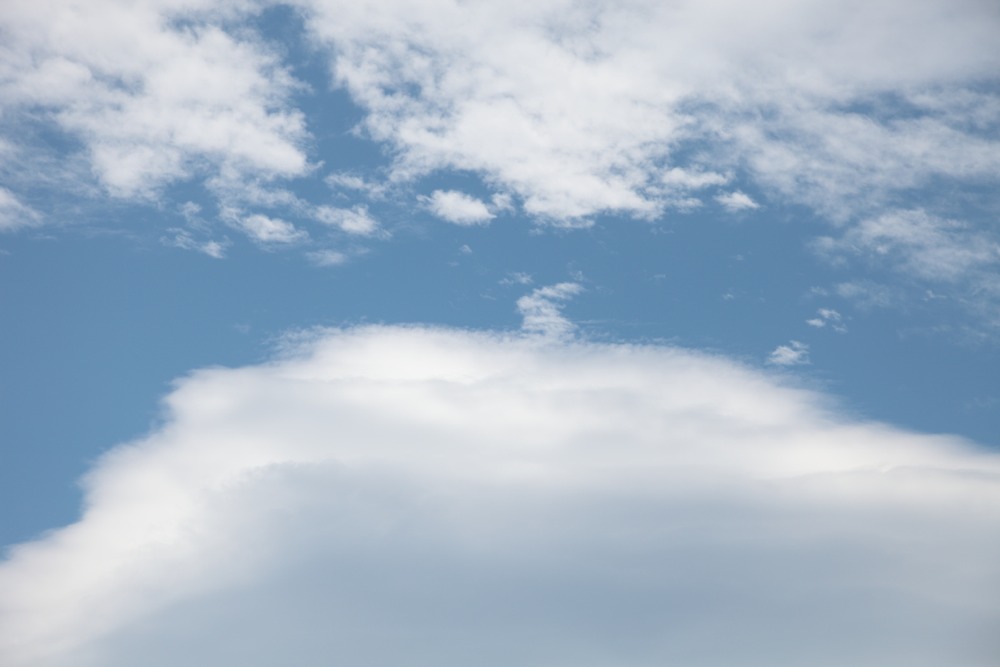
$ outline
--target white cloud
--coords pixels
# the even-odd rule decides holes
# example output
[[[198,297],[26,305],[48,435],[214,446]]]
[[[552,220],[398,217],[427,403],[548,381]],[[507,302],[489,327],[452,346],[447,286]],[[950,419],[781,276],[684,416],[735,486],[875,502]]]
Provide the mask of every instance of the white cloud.
[[[484,202],[467,194],[457,191],[450,191],[435,190],[430,197],[421,197],[434,215],[454,224],[465,226],[488,224],[495,216]]]
[[[535,289],[530,294],[520,298],[517,302],[517,307],[523,317],[522,329],[527,332],[541,335],[548,338],[558,339],[566,337],[574,331],[575,325],[563,316],[561,312],[562,304],[571,297],[582,292],[582,287],[579,283],[565,282]]]
[[[309,239],[307,232],[297,229],[293,224],[283,220],[259,214],[236,217],[234,224],[243,231],[255,241],[265,245],[298,243]]]
[[[248,368],[200,370],[178,381],[157,430],[102,457],[85,479],[86,504],[80,522],[13,549],[0,567],[0,662],[11,667],[168,667],[187,664],[328,666],[332,656],[349,664],[688,665],[915,667],[990,664],[997,653],[994,629],[1000,620],[994,585],[1000,572],[1000,460],[955,438],[914,434],[833,414],[822,398],[721,358],[668,347],[601,344],[428,328],[378,327],[314,333],[272,362]]]
[[[721,194],[715,197],[716,201],[729,211],[734,212],[757,209],[760,206],[754,200],[744,193],[740,191]]]
[[[818,308],[816,317],[806,320],[807,324],[815,328],[824,328],[829,324],[833,330],[839,333],[846,333],[847,331],[843,316],[837,310],[826,308]]]
[[[892,210],[876,218],[866,219],[851,227],[839,238],[823,237],[816,244],[821,253],[859,255],[885,266],[892,266],[909,275],[936,282],[956,282],[984,269],[992,272],[1000,266],[1000,236],[971,228],[968,224],[931,215],[921,210]]]
[[[401,181],[446,168],[476,172],[520,197],[528,214],[563,221],[609,210],[648,218],[675,204],[677,183],[701,187],[721,184],[719,175],[744,168],[757,185],[835,217],[883,205],[892,196],[938,179],[982,179],[995,183],[1000,157],[989,110],[1000,106],[996,93],[979,82],[995,78],[1000,56],[993,46],[1000,27],[1000,15],[978,0],[926,0],[915,4],[886,0],[851,5],[781,0],[750,5],[731,0],[609,3],[578,3],[555,0],[527,3],[422,3],[405,0],[377,4],[305,0],[311,28],[332,48],[337,78],[368,111],[364,126],[373,138],[391,145],[397,157],[392,174]]]
[[[768,358],[768,362],[772,364],[785,366],[809,364],[809,346],[799,341],[793,340],[786,345],[780,345],[771,352]]]
[[[235,176],[293,176],[303,174],[308,165],[301,146],[306,137],[302,114],[290,106],[290,94],[296,85],[272,52],[247,30],[224,31],[222,25],[237,25],[253,6],[240,2],[94,0],[84,9],[72,2],[47,0],[29,3],[5,3],[0,10],[0,28],[6,36],[0,52],[0,99],[9,123],[25,118],[51,123],[83,142],[95,173],[109,192],[122,197],[151,197],[164,185],[197,176],[224,172]]]
[[[318,207],[315,211],[315,218],[325,224],[335,226],[350,234],[369,236],[379,231],[379,224],[370,214],[367,207],[359,205],[349,209],[324,206]]]

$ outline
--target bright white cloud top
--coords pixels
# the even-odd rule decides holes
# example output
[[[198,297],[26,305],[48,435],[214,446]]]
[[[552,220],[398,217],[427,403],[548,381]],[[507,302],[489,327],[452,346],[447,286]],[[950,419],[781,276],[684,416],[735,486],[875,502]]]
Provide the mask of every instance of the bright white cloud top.
[[[88,472],[80,521],[13,548],[0,566],[0,665],[16,667],[147,667],[189,665],[680,666],[989,667],[1000,653],[1000,458],[958,437],[920,434],[859,417],[794,378],[824,378],[858,411],[879,400],[885,411],[920,411],[938,401],[946,425],[987,414],[961,433],[994,434],[1000,370],[1000,4],[984,0],[605,0],[91,0],[0,2],[0,307],[0,397],[27,426],[0,431],[0,441],[34,442],[59,387],[161,382],[183,370],[229,360],[177,379],[160,420],[145,436],[107,451]],[[258,345],[288,328],[309,330],[261,364]],[[68,445],[10,457],[12,462],[91,456]],[[129,421],[121,414],[77,400],[78,422]],[[572,297],[583,312],[574,323],[561,310]],[[963,344],[941,349],[926,341],[947,335]]]
[[[62,667],[199,664],[326,665],[333,659],[354,664],[691,665],[989,666],[996,657],[1000,572],[1000,460],[953,438],[917,435],[840,416],[823,398],[727,360],[672,347],[601,344],[542,336],[429,328],[369,327],[314,332],[269,364],[200,370],[180,380],[166,401],[163,423],[143,439],[108,452],[86,477],[86,509],[78,523],[16,548],[0,569],[0,659],[4,665]]]

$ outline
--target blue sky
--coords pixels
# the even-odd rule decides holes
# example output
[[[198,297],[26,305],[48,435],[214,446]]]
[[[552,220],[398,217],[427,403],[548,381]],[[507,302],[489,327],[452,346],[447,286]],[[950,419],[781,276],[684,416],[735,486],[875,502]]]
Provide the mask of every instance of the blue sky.
[[[998,622],[995,530],[1000,422],[1000,80],[1000,12],[989,2],[673,2],[251,2],[55,0],[0,9],[0,405],[0,542],[11,547],[0,571],[0,657],[14,665],[134,664],[136,655],[163,654],[162,664],[250,664],[289,654],[307,665],[332,650],[375,665],[409,655],[441,665],[464,663],[517,637],[505,664],[796,664],[987,664],[997,648],[980,630]],[[356,612],[354,631],[295,644],[329,619]],[[397,654],[366,646],[357,636],[388,639],[413,624]],[[732,631],[731,646],[698,644],[695,638],[722,623]],[[769,646],[794,619],[800,638],[779,652]],[[511,620],[525,608],[550,641]],[[441,602],[428,582],[469,591]],[[833,626],[854,648],[835,647],[821,629]],[[574,594],[604,611],[572,614]],[[250,635],[256,643],[236,651],[227,637]],[[950,579],[939,574],[960,561],[968,567]],[[387,585],[386,571],[413,576]],[[81,600],[98,601],[96,621]]]

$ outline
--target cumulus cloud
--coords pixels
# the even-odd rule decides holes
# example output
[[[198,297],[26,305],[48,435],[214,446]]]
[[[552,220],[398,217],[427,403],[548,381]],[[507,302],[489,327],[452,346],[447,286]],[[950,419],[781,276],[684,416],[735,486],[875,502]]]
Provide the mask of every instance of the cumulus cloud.
[[[771,352],[768,358],[768,362],[775,365],[786,366],[809,364],[809,346],[799,341],[793,340],[786,345],[779,345]]]
[[[107,452],[84,479],[85,507],[79,522],[12,549],[0,567],[0,662],[11,667],[166,667],[181,664],[328,665],[332,657],[351,664],[690,665],[924,667],[952,664],[985,667],[996,657],[1000,547],[1000,460],[955,438],[913,434],[840,416],[822,398],[725,359],[670,347],[588,343],[535,336],[414,327],[369,327],[301,335],[280,357],[256,367],[202,369],[178,381],[165,402],[165,418],[149,436]]]
[[[835,218],[885,203],[891,196],[938,179],[984,179],[994,182],[1000,165],[995,134],[997,95],[979,82],[995,78],[1000,58],[993,46],[1000,27],[1000,14],[977,0],[908,3],[886,0],[851,5],[783,0],[750,6],[733,0],[607,3],[550,1],[526,3],[421,3],[403,0],[375,5],[333,0],[303,0],[311,30],[333,50],[336,78],[368,112],[364,126],[371,137],[394,147],[393,176],[402,180],[445,169],[472,171],[520,196],[526,211],[543,219],[565,220],[607,211],[648,218],[679,202],[691,207],[698,199],[676,197],[677,186],[704,187],[723,183],[723,174],[738,166],[760,185]]]
[[[446,191],[436,190],[430,196],[422,198],[433,214],[449,222],[459,225],[466,226],[487,224],[495,217],[488,206],[483,201],[461,192],[450,190]]]
[[[306,137],[303,116],[288,101],[295,84],[275,55],[249,31],[228,32],[223,26],[239,23],[251,6],[244,3],[158,0],[137,3],[112,0],[88,2],[85,10],[70,1],[51,0],[31,3],[5,3],[0,11],[0,29],[5,37],[0,53],[0,97],[7,122],[47,122],[83,143],[94,171],[105,188],[115,196],[152,197],[162,186],[198,175],[225,173],[231,178],[300,175],[308,167],[302,144]]]

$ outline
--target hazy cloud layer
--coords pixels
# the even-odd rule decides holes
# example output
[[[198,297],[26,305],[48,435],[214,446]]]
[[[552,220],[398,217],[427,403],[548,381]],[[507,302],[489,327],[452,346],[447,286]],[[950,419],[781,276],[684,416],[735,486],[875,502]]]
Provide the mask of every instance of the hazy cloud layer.
[[[145,438],[106,453],[85,479],[86,505],[80,522],[15,548],[0,569],[0,663],[14,667],[164,667],[182,664],[299,665],[358,664],[511,665],[856,665],[860,667],[992,666],[1000,611],[1000,461],[954,438],[917,435],[841,417],[819,396],[728,360],[670,347],[606,345],[539,336],[426,328],[372,327],[310,334],[260,367],[202,369],[180,380],[166,401],[164,422]],[[560,285],[534,302],[563,298],[573,291]],[[540,307],[521,305],[529,319]]]

